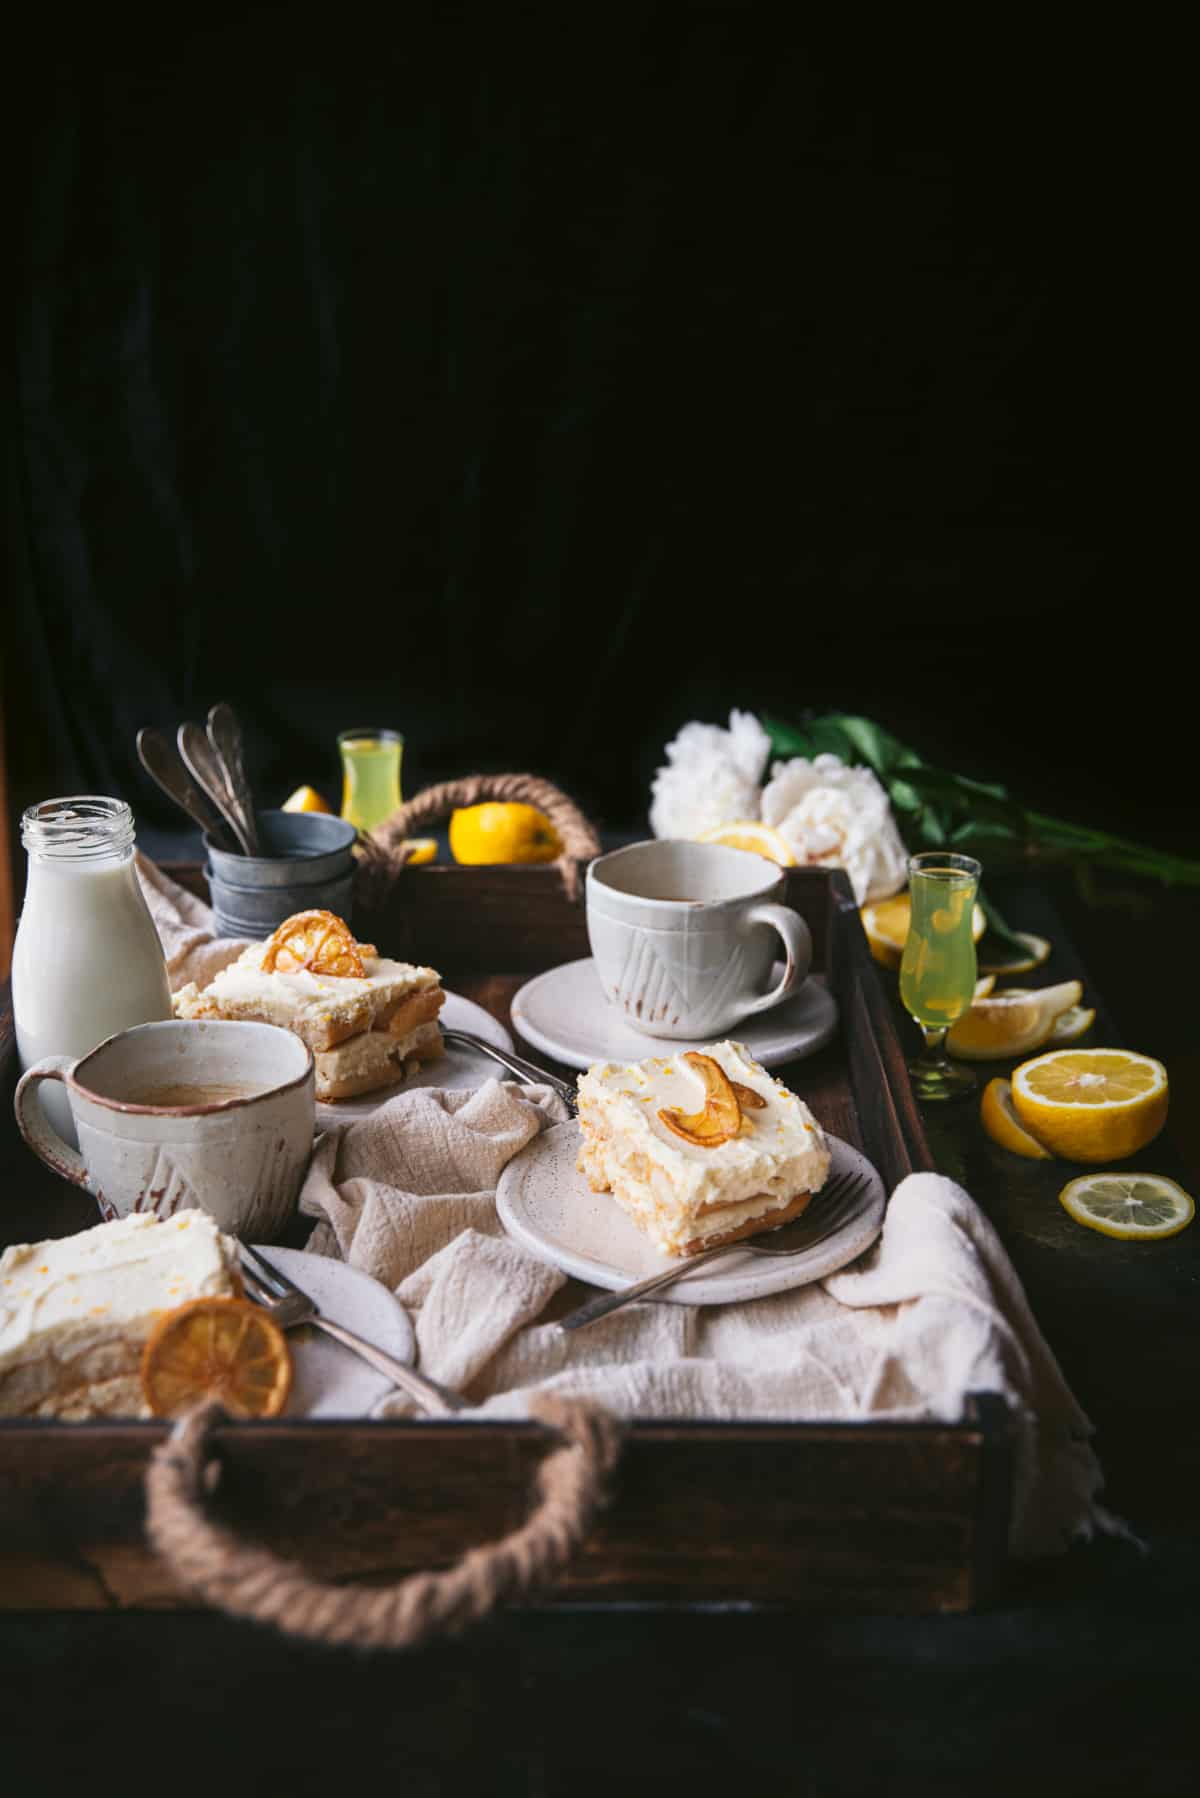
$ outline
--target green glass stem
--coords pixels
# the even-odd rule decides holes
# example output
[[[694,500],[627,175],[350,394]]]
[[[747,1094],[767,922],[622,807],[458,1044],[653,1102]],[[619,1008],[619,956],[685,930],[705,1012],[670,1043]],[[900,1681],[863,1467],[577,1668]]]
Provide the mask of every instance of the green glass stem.
[[[949,1026],[932,1027],[921,1024],[924,1041],[920,1055],[908,1065],[914,1094],[920,1100],[943,1100],[967,1096],[976,1090],[977,1082],[973,1072],[960,1064],[953,1064],[948,1059],[945,1046]]]

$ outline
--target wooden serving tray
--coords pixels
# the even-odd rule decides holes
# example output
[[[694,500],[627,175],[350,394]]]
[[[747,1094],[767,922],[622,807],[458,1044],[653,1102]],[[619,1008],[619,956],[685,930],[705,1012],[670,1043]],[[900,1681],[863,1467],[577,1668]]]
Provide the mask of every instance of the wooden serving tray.
[[[1010,1497],[1007,1413],[998,1397],[979,1395],[960,1424],[634,1422],[629,1429],[611,1503],[565,1579],[542,1603],[742,1604],[875,1611],[956,1611],[976,1607],[995,1594],[1005,1563]],[[537,1424],[459,1421],[281,1422],[228,1425],[213,1437],[223,1468],[216,1506],[243,1537],[260,1540],[325,1577],[377,1581],[451,1563],[467,1548],[511,1530],[528,1507],[532,1475],[548,1439]],[[144,1542],[142,1481],[149,1453],[166,1432],[156,1423],[0,1423],[0,1607],[98,1609],[188,1604]],[[841,872],[790,870],[786,897],[811,926],[815,975],[828,981],[840,1007],[840,1031],[827,1049],[780,1071],[831,1131],[860,1147],[892,1187],[909,1172],[933,1166],[890,1007],[871,959],[848,881]],[[509,1021],[511,996],[531,973],[589,953],[583,907],[567,898],[555,868],[431,866],[404,871],[383,914],[355,920],[384,950],[438,966],[446,985]],[[0,1242],[63,1234],[96,1221],[90,1199],[49,1175],[19,1141],[11,1113],[15,1058],[7,993],[0,1004],[0,1068],[5,1098],[0,1144],[5,1190]],[[206,897],[200,868],[182,864],[166,871]],[[531,1060],[562,1071],[522,1043]]]

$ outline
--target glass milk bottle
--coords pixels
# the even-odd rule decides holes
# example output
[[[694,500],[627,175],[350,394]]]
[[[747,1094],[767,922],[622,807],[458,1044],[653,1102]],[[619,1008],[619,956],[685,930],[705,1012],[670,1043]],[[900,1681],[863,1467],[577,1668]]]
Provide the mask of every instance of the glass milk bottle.
[[[134,822],[128,804],[105,796],[50,799],[23,812],[21,837],[28,856],[27,885],[12,958],[12,999],[18,1057],[23,1070],[47,1055],[81,1056],[113,1033],[140,1023],[170,1018],[173,1012],[163,951],[134,869]],[[63,1087],[45,1082],[39,1095],[52,1125],[72,1144],[77,1142]]]

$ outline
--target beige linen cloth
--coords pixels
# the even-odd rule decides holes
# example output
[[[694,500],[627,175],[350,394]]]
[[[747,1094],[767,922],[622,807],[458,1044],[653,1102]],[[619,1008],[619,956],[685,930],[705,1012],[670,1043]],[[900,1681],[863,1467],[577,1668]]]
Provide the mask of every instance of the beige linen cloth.
[[[1001,1393],[1013,1415],[1015,1479],[1012,1549],[1020,1555],[1044,1554],[1099,1531],[1128,1532],[1097,1500],[1103,1476],[1089,1441],[1091,1431],[1028,1307],[1021,1285],[995,1232],[969,1196],[948,1178],[924,1173],[903,1179],[891,1197],[881,1238],[855,1265],[822,1281],[747,1303],[702,1307],[643,1301],[568,1337],[545,1314],[567,1276],[531,1256],[506,1236],[495,1211],[494,1192],[503,1167],[543,1128],[567,1115],[551,1090],[489,1079],[473,1092],[424,1087],[395,1094],[370,1115],[322,1138],[301,1193],[301,1210],[316,1220],[309,1248],[364,1269],[395,1292],[415,1322],[421,1368],[476,1400],[475,1417],[524,1417],[531,1393],[552,1388],[601,1403],[622,1417],[808,1420],[958,1420],[970,1392]],[[172,990],[192,978],[204,983],[245,945],[212,939],[210,910],[140,856],[139,875],[166,952]],[[397,1392],[376,1414],[410,1415],[412,1403]]]

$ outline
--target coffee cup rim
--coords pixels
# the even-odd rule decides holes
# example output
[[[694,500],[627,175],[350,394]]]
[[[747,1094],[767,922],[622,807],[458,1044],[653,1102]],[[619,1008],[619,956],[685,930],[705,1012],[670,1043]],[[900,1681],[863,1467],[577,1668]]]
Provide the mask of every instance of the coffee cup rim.
[[[664,909],[713,911],[743,904],[748,900],[759,899],[784,881],[787,871],[780,865],[769,863],[766,859],[725,844],[701,843],[694,839],[664,837],[644,839],[609,851],[591,861],[587,870],[587,881],[620,898]],[[610,884],[597,870],[636,851],[668,844],[684,845],[690,849],[749,858],[764,863],[760,885],[723,898],[682,900],[635,893]]]
[[[270,1030],[288,1038],[305,1051],[306,1065],[297,1075],[260,1090],[230,1099],[189,1106],[159,1106],[115,1099],[88,1086],[78,1075],[89,1063],[119,1040],[164,1029],[196,1030],[197,1022],[180,1019],[163,1019],[135,1025],[113,1033],[80,1058],[64,1074],[68,1088],[90,1102],[120,1114],[170,1118],[174,1117],[189,1118],[232,1112],[302,1087],[314,1075],[315,1065],[312,1049],[299,1037],[282,1027],[257,1020],[208,1019],[202,1021],[204,1029]]]

